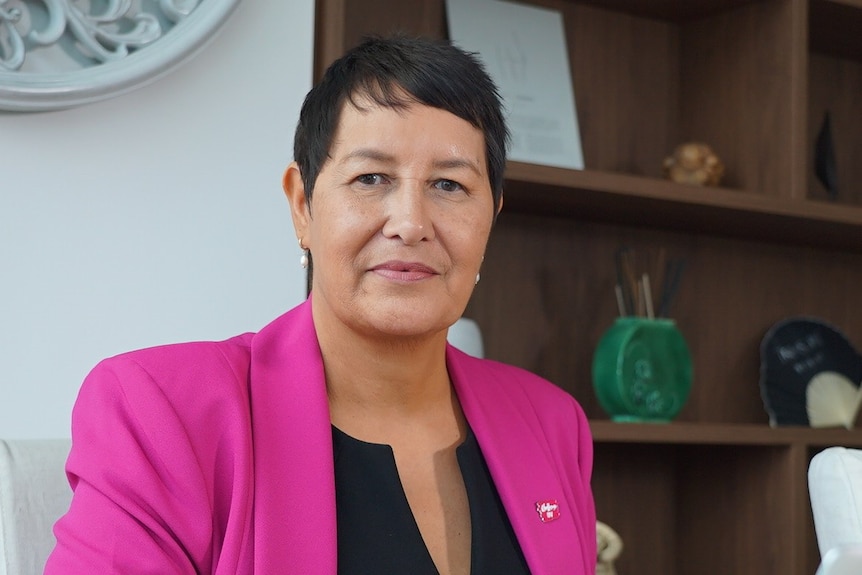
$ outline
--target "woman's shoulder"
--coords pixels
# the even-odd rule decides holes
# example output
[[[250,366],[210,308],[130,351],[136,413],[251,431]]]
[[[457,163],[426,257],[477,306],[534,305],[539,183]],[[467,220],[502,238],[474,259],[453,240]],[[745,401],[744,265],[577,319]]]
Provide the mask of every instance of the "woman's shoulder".
[[[251,359],[250,342],[253,334],[245,334],[222,341],[203,341],[164,345],[127,352],[102,360],[87,375],[79,393],[78,405],[92,403],[93,398],[101,398],[98,402],[143,414],[154,414],[158,411],[169,411],[182,418],[193,417],[196,412],[204,412],[216,405],[219,411],[244,410],[248,402],[248,377]]]
[[[241,373],[247,373],[247,368],[250,361],[250,345],[254,334],[246,333],[221,341],[198,341],[161,345],[125,352],[103,360],[97,365],[94,371],[106,370],[116,372],[135,372],[147,374],[155,379],[182,377],[190,374],[211,375],[226,371]]]
[[[196,341],[155,346],[122,353],[100,361],[88,374],[81,388],[77,404],[104,404],[155,416],[160,410],[183,419],[196,420],[198,415],[216,414],[221,416],[242,415],[249,411],[250,391],[255,367],[272,361],[282,347],[295,345],[296,333],[305,334],[303,318],[308,314],[306,305],[300,305],[283,314],[256,333],[248,332],[220,341]]]

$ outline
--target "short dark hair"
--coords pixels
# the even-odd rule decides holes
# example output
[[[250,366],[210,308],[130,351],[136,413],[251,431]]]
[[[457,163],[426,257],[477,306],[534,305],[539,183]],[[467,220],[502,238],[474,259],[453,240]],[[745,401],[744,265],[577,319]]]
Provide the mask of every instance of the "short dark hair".
[[[476,55],[463,50],[446,41],[400,35],[386,37],[370,36],[330,65],[320,82],[307,94],[301,110],[294,141],[294,158],[300,169],[307,201],[311,202],[313,189],[319,174],[328,157],[344,104],[348,102],[355,105],[357,96],[366,97],[378,105],[391,108],[403,108],[415,102],[450,112],[481,130],[484,135],[488,175],[496,213],[501,201],[509,132],[504,119],[502,100],[495,84]]]

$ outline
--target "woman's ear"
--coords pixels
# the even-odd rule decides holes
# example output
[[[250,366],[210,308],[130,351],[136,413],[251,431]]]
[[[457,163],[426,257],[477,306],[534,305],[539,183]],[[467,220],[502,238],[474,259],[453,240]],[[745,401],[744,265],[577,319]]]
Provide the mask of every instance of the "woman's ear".
[[[297,236],[297,238],[303,241],[306,248],[310,248],[309,241],[307,237],[310,218],[310,207],[306,199],[304,185],[297,162],[292,162],[285,171],[283,177],[283,189],[290,206],[292,218]]]
[[[495,223],[497,218],[502,210],[503,206],[503,201],[504,197],[502,193],[501,193],[497,207],[492,220],[492,225]]]

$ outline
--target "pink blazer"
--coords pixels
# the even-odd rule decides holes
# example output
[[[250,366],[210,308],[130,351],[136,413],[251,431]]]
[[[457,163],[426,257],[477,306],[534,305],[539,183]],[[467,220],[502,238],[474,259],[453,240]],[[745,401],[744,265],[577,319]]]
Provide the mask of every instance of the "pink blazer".
[[[44,570],[47,575],[137,574],[300,575],[336,575],[336,523],[332,440],[322,361],[308,301],[253,334],[241,335],[226,341],[172,345],[129,353],[101,362],[85,380],[73,412],[73,444],[66,473],[75,492],[69,512],[54,525],[57,544]],[[594,574],[596,559],[595,512],[590,487],[592,444],[588,424],[576,400],[553,384],[520,369],[466,355],[451,346],[447,348],[447,365],[458,397],[479,444],[533,575]]]

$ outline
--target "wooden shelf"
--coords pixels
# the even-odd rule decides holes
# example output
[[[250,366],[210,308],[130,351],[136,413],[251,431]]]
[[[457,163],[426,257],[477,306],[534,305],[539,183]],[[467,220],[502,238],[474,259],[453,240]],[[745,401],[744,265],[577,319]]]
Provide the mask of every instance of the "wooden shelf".
[[[707,188],[679,184],[659,179],[588,170],[581,171],[513,162],[507,166],[504,211],[561,217],[568,217],[706,233],[766,241],[832,248],[862,253],[862,207],[805,200],[790,200],[724,188]]]
[[[586,170],[572,170],[515,162],[507,164],[503,211],[489,239],[480,281],[465,312],[482,328],[486,356],[533,371],[571,392],[590,418],[595,444],[593,487],[599,517],[619,531],[627,546],[616,566],[621,573],[658,573],[811,574],[819,562],[805,476],[812,455],[831,444],[862,448],[862,430],[768,427],[758,386],[760,343],[766,331],[784,318],[799,315],[826,319],[862,348],[862,316],[856,311],[862,277],[862,187],[862,123],[857,96],[862,93],[862,0],[518,0],[562,13]],[[617,423],[607,420],[590,383],[592,355],[599,340],[616,315],[614,258],[622,246],[633,250],[651,277],[662,275],[652,257],[659,253],[687,265],[671,312],[689,344],[696,370],[690,398],[674,422],[667,424]],[[317,0],[315,72],[318,78],[328,64],[368,33],[406,32],[443,38],[447,36],[444,0]],[[724,188],[678,185],[661,178],[662,161],[678,144],[688,141],[708,142],[725,164]],[[832,126],[840,200],[833,203],[814,173],[814,144],[828,112]]]
[[[587,0],[579,3],[593,5],[608,10],[623,12],[642,17],[672,22],[684,22],[700,18],[748,4],[755,0],[701,0],[697,1],[663,0]]]
[[[758,446],[777,446],[799,444],[824,447],[832,445],[839,445],[849,447],[862,447],[862,431],[841,429],[815,429],[800,427],[788,427],[774,428],[764,425],[686,423],[619,423],[608,420],[591,420],[590,424],[594,439],[598,443],[675,444]]]

